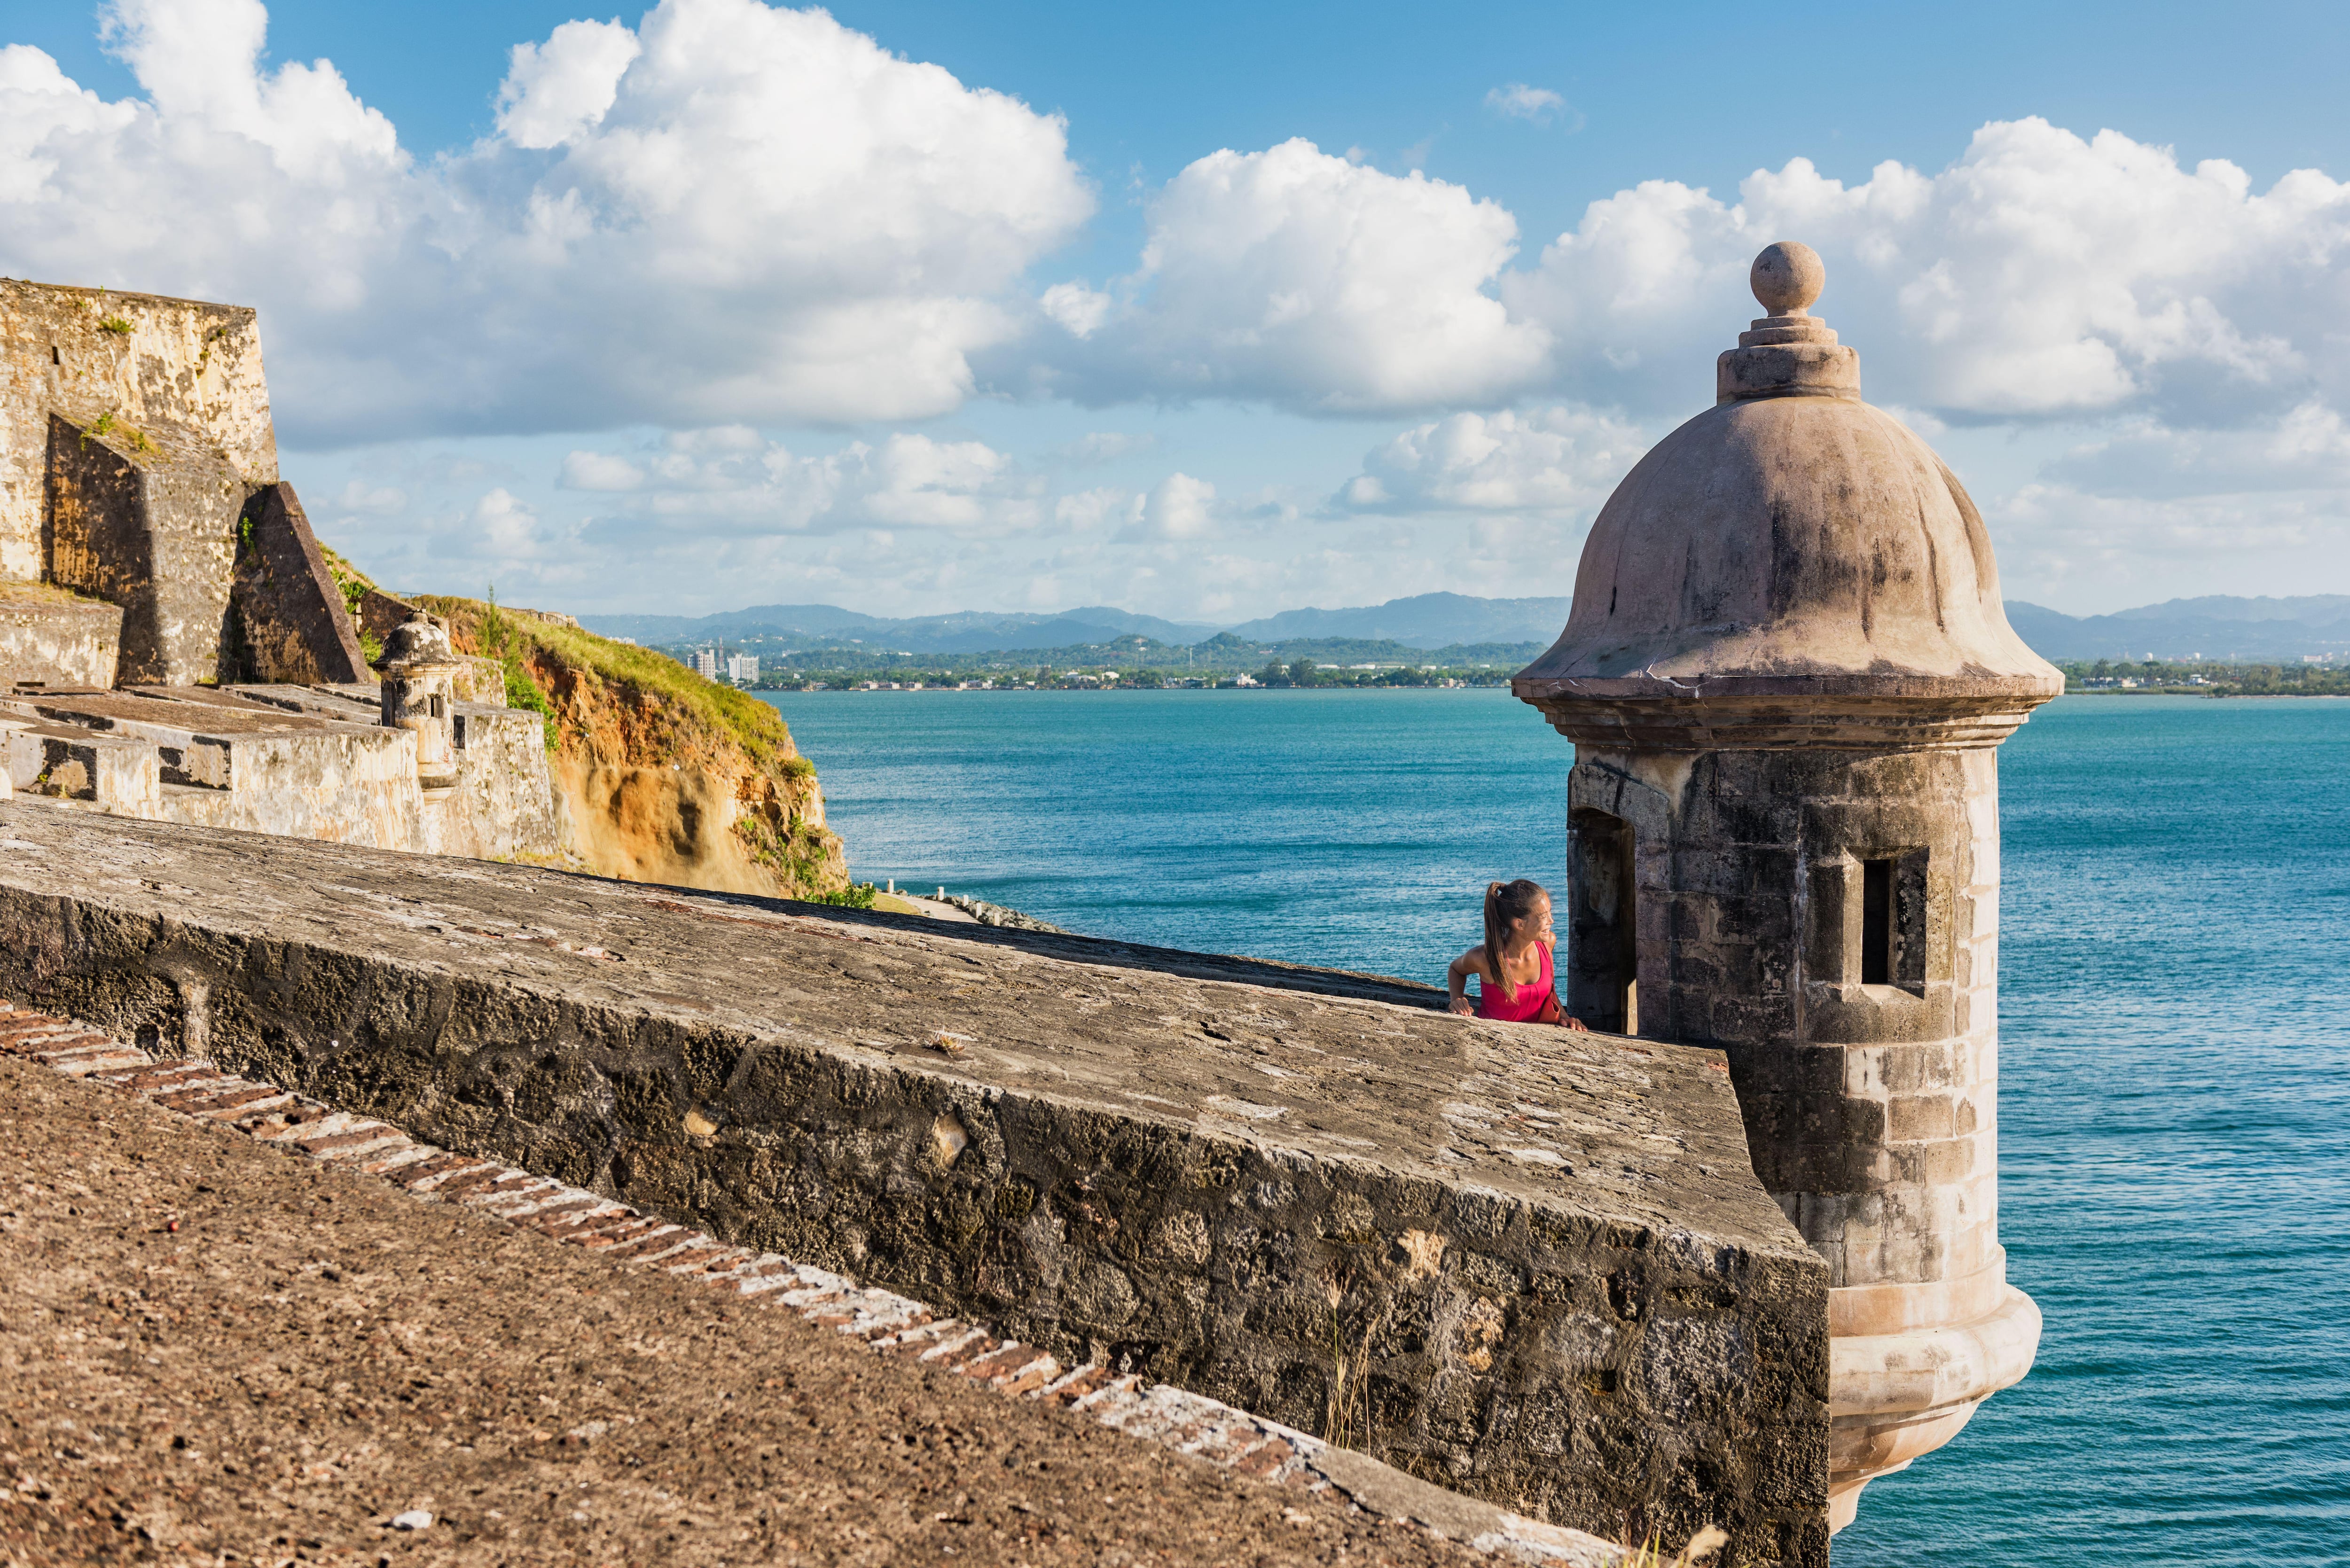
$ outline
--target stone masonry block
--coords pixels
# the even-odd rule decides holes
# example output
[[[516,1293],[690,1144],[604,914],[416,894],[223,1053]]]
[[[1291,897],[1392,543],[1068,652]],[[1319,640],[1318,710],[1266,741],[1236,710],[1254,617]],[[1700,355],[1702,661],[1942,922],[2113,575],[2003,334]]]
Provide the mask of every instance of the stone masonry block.
[[[234,606],[243,645],[239,680],[307,685],[363,681],[369,674],[352,620],[292,486],[281,481],[255,491],[241,513],[234,571]]]
[[[106,420],[81,426],[53,414],[48,421],[43,576],[51,583],[121,607],[123,617],[115,683],[188,684],[218,679],[239,514],[246,496],[243,479],[225,455],[194,431],[158,420],[140,429]]]
[[[1898,1143],[1948,1138],[1955,1136],[1954,1111],[1950,1095],[1930,1093],[1896,1096],[1887,1105],[1886,1137]]]
[[[49,585],[0,582],[0,692],[20,682],[47,687],[104,687],[112,683],[117,667],[123,616],[120,607]]]

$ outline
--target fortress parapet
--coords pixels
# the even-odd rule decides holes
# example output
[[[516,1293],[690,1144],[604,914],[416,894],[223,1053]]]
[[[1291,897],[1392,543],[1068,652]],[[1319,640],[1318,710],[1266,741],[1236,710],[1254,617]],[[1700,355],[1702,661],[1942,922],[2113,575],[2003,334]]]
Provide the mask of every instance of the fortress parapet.
[[[1825,284],[1820,259],[1802,244],[1774,244],[1753,264],[1753,291],[1768,311],[1717,364],[1717,406],[1679,426],[1635,466],[1602,510],[1585,545],[1565,631],[1513,685],[1576,746],[1569,789],[1566,1006],[1594,1026],[1726,1051],[1757,1176],[1831,1270],[1833,1526],[1851,1521],[1862,1486],[1950,1440],[1984,1398],[2024,1376],[2038,1343],[2038,1310],[2006,1281],[1996,1226],[1997,745],[2064,684],[2008,626],[1983,520],[1951,471],[1899,421],[1859,400],[1858,354],[1807,310]]]
[[[1738,1106],[1718,1052],[1450,1015],[1439,989],[1283,964],[423,857],[88,817],[0,801],[0,994],[386,1118],[444,1147],[553,1174],[676,1221],[917,1296],[935,1311],[1061,1357],[1194,1390],[1549,1523],[1679,1544],[1709,1522],[1731,1533],[1721,1561],[1826,1568],[1826,1272],[1747,1168]]]

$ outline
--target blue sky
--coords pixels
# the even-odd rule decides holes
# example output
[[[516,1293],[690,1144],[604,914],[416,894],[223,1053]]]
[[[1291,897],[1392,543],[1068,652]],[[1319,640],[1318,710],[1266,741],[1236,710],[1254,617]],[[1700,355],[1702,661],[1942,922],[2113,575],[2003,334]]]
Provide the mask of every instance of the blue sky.
[[[1107,604],[1204,620],[1424,592],[1565,593],[1591,513],[1644,447],[1709,400],[1711,357],[1744,325],[1743,259],[1773,237],[1809,239],[1831,268],[1820,313],[1862,349],[1865,386],[1943,451],[1991,521],[2010,594],[2083,614],[2180,595],[2350,589],[2350,441],[2337,368],[2350,245],[2350,124],[2336,108],[2350,38],[2340,6],[1675,6],[1305,7],[841,5],[828,23],[734,0],[672,0],[659,9],[126,0],[117,8],[13,7],[1,32],[0,271],[259,305],[286,466],[327,537],[402,587],[473,588],[575,609],[678,609],[823,599],[884,613]]]

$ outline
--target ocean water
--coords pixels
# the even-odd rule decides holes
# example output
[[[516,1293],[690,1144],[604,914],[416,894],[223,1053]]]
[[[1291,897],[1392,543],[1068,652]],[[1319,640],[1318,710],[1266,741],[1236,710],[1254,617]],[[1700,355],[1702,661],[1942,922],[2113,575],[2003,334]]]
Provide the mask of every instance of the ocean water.
[[[2051,704],[2003,748],[2002,1228],[2012,1279],[2038,1300],[2047,1325],[2032,1376],[1989,1404],[1950,1447],[1871,1487],[1834,1553],[1854,1566],[2350,1564],[2350,701],[2070,698]],[[1561,880],[1567,742],[1501,691],[1366,692],[775,694],[820,776],[856,875],[925,891],[943,883],[1081,930],[1187,948],[1246,952],[1440,981],[1447,960],[1477,939],[1480,889],[1497,877]]]

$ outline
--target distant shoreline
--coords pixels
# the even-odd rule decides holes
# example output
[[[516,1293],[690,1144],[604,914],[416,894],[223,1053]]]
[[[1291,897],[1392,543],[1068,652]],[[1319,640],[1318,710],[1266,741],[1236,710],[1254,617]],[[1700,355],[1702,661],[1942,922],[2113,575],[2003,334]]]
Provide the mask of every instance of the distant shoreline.
[[[2137,688],[2126,690],[2107,689],[2083,690],[2069,689],[2062,695],[2103,698],[2189,697],[2208,700],[2243,701],[2269,700],[2303,701],[2350,700],[2350,692],[2306,692],[2281,691],[2247,693],[2183,688]]]

